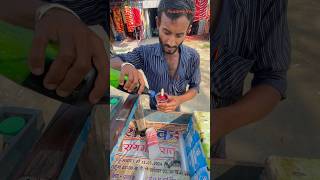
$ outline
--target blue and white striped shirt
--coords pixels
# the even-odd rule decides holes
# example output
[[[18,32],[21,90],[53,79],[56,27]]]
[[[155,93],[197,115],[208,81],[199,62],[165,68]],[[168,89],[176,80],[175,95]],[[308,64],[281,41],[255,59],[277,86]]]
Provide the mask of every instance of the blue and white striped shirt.
[[[247,0],[222,0],[222,9],[217,30],[211,40],[211,55],[214,60],[211,64],[211,101],[213,104],[213,108],[227,106],[237,101],[242,96],[243,92],[244,81],[249,72],[254,73],[254,78],[252,82],[252,86],[256,86],[262,84],[267,84],[278,90],[282,97],[285,97],[285,93],[287,85],[287,80],[286,76],[290,60],[290,51],[289,36],[287,18],[287,0],[261,0],[257,1]],[[217,51],[217,59],[213,57],[215,48]]]
[[[244,81],[246,77],[250,72],[254,74],[254,78],[252,82],[252,86],[263,84],[269,85],[276,89],[284,99],[287,85],[287,72],[290,61],[290,48],[288,27],[287,18],[287,0],[221,0],[222,5],[221,14],[217,28],[217,30],[211,38],[211,52],[212,58],[211,67],[211,108],[217,108],[229,106],[239,100],[243,94]],[[225,158],[225,143],[223,139],[211,148],[211,153],[213,157]],[[215,50],[217,53],[215,57]]]
[[[200,58],[198,53],[193,49],[187,46],[181,45],[179,49],[180,51],[180,55],[179,64],[176,71],[175,77],[173,78],[170,76],[168,66],[161,46],[158,42],[157,44],[147,45],[143,45],[136,48],[131,52],[124,54],[116,55],[122,59],[122,61],[131,63],[138,69],[142,69],[146,76],[150,89],[156,92],[160,92],[161,88],[164,88],[165,92],[171,95],[177,96],[182,95],[186,92],[188,84],[190,89],[195,88],[198,92],[201,79],[199,66],[200,62]],[[156,102],[153,97],[150,101],[150,105],[151,109],[156,109]]]

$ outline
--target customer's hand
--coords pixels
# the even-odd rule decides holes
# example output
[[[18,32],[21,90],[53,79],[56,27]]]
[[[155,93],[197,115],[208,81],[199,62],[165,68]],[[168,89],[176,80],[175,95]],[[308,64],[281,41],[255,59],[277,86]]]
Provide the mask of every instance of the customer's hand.
[[[65,97],[71,94],[73,90],[77,87],[89,71],[94,67],[97,69],[97,76],[94,87],[90,93],[89,97],[90,103],[97,103],[104,94],[107,88],[107,62],[107,56],[102,39],[100,38],[83,23],[72,14],[66,11],[58,9],[51,9],[43,16],[41,20],[36,23],[31,52],[28,61],[30,67],[33,74],[40,75],[44,72],[45,51],[48,44],[51,41],[58,43],[59,47],[59,51],[57,57],[53,62],[43,82],[46,89],[55,90],[59,96]]]

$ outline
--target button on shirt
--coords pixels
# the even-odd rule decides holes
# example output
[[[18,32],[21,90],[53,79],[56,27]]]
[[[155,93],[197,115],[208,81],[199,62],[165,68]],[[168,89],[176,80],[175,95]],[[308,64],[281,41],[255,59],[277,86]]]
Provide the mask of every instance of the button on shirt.
[[[182,45],[179,47],[180,55],[179,63],[174,77],[171,77],[169,73],[169,68],[160,44],[158,42],[157,44],[147,45],[143,45],[136,48],[131,52],[124,54],[116,55],[119,57],[125,62],[128,62],[132,64],[138,69],[142,69],[146,76],[150,89],[156,92],[160,92],[162,88],[170,95],[177,96],[182,95],[186,93],[187,87],[196,89],[199,93],[199,86],[201,78],[199,66],[200,62],[200,58],[198,53],[193,49],[189,47]],[[156,109],[156,102],[155,98],[150,98],[150,109]]]

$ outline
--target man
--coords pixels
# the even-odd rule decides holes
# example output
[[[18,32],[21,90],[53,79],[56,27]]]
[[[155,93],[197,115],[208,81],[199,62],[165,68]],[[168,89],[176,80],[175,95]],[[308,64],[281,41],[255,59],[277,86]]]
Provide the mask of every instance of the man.
[[[150,45],[141,46],[126,54],[122,54],[111,59],[111,66],[116,69],[121,70],[120,84],[123,84],[123,79],[127,74],[128,80],[123,87],[127,90],[130,91],[139,84],[140,86],[139,93],[141,93],[144,87],[145,83],[142,76],[137,69],[142,69],[144,72],[151,89],[159,93],[162,87],[165,92],[169,94],[169,102],[165,103],[157,104],[153,97],[150,101],[150,105],[151,109],[157,109],[164,112],[169,112],[179,110],[179,106],[183,103],[195,97],[199,90],[200,78],[199,61],[200,61],[198,53],[193,49],[183,45],[182,44],[187,34],[190,30],[193,19],[194,8],[194,4],[193,0],[178,0],[174,1],[170,0],[161,0],[158,9],[158,16],[156,20],[159,31],[159,43]],[[186,90],[187,84],[189,87],[187,91]]]
[[[107,88],[107,55],[104,46],[104,41],[86,26],[89,25],[102,25],[106,31],[107,23],[107,1],[101,0],[97,1],[89,0],[82,0],[74,2],[68,1],[64,1],[48,0],[47,2],[38,0],[21,1],[17,0],[11,0],[9,1],[1,1],[0,6],[0,19],[13,24],[24,27],[29,28],[34,30],[34,36],[28,63],[33,74],[40,75],[44,72],[44,65],[45,51],[46,47],[50,41],[55,42],[59,45],[59,52],[57,57],[51,66],[43,82],[45,87],[51,90],[55,90],[58,95],[65,97],[69,95],[75,89],[90,70],[95,67],[98,72],[94,87],[90,94],[89,99],[91,103],[97,103],[104,94]],[[102,27],[98,30],[103,33]],[[59,2],[59,4],[54,3]]]
[[[212,56],[214,60],[211,64],[211,100],[213,107],[212,113],[213,121],[212,133],[213,157],[225,158],[225,145],[223,140],[225,135],[234,130],[251,123],[258,121],[268,114],[278,103],[281,99],[285,98],[285,94],[287,81],[286,74],[288,69],[290,58],[290,51],[288,27],[286,14],[287,10],[287,0],[272,0],[252,1],[248,0],[222,1],[218,0],[213,3],[214,21],[212,27],[214,34],[211,40]],[[254,76],[252,83],[252,87],[244,96],[242,93],[245,78],[250,71]]]

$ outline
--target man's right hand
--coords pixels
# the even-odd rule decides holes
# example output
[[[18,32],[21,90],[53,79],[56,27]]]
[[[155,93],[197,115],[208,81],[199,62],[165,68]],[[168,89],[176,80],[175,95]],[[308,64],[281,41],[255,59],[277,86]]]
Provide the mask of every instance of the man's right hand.
[[[140,94],[143,92],[145,85],[144,79],[143,76],[136,68],[129,64],[125,64],[121,69],[121,74],[119,80],[120,85],[122,85],[124,84],[124,89],[130,92],[135,89],[135,87],[139,86],[138,94]],[[128,77],[128,79],[125,84],[124,83],[124,79],[127,75]]]
[[[96,68],[98,73],[95,82],[94,87],[89,96],[90,103],[97,103],[104,94],[107,88],[107,65],[108,61],[106,52],[104,46],[103,40],[100,38],[83,23],[72,14],[66,11],[58,9],[51,9],[42,18],[41,20],[36,23],[34,36],[32,46],[31,53],[28,60],[32,73],[38,75],[42,74],[44,70],[45,55],[45,51],[50,40],[59,44],[59,51],[58,55],[47,73],[43,83],[46,88],[52,90],[56,90],[57,95],[64,97],[68,96],[81,82],[88,72],[94,67]]]

